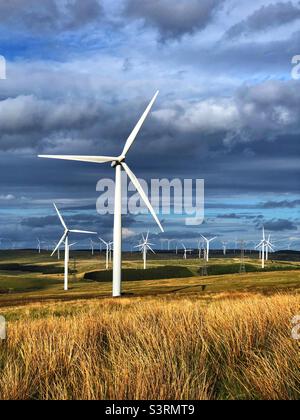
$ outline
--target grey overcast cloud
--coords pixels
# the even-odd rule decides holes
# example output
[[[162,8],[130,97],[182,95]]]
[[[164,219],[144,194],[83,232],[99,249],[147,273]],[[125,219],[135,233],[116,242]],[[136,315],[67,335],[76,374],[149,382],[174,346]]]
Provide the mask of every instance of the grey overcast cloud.
[[[292,240],[299,249],[300,165],[300,72],[294,57],[300,54],[300,1],[177,0],[117,0],[113,2],[106,0],[9,0],[0,0],[0,53],[6,60],[6,79],[0,80],[0,225],[1,247],[12,241],[16,247],[36,247],[36,237],[56,240],[62,230],[51,202],[56,202],[72,226],[96,230],[106,238],[111,238],[113,219],[111,215],[99,215],[96,210],[96,185],[99,179],[113,176],[110,166],[38,159],[37,154],[65,154],[118,155],[127,137],[156,90],[160,89],[160,94],[128,157],[128,163],[138,177],[148,180],[155,178],[197,178],[205,180],[205,222],[198,226],[186,226],[183,218],[161,215],[166,232],[164,237],[181,239],[191,246],[195,246],[200,234],[219,236],[214,246],[219,248],[222,238],[251,240],[259,238],[262,224],[277,238],[284,239],[286,245]],[[124,232],[127,245],[141,232],[150,228],[157,245],[161,237],[151,217],[127,215],[124,219]]]

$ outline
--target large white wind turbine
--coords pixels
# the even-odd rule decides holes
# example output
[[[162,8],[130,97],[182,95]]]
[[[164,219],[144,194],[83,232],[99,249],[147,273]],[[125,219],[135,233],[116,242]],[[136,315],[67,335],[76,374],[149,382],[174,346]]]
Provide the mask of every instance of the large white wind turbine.
[[[69,252],[69,235],[70,233],[91,234],[96,234],[96,232],[85,231],[81,230],[68,229],[68,228],[63,218],[55,204],[56,203],[53,203],[58,216],[64,229],[64,232],[61,238],[51,255],[52,257],[61,245],[63,242],[65,245],[65,262],[64,283],[64,290],[67,291],[68,289],[68,274]]]
[[[209,257],[210,243],[211,242],[217,238],[215,237],[214,237],[210,239],[207,238],[202,235],[201,236],[204,240],[206,243],[206,259],[207,263],[209,261]]]
[[[110,161],[112,167],[115,168],[115,197],[114,220],[114,236],[113,240],[114,244],[113,273],[113,296],[117,297],[121,295],[121,277],[122,255],[122,219],[121,215],[122,205],[122,198],[121,171],[124,170],[140,195],[162,232],[164,231],[159,220],[156,215],[154,210],[148,198],[136,177],[125,162],[126,156],[139,132],[155,101],[159,93],[158,90],[133,130],[127,139],[122,153],[118,156],[83,156],[49,155],[39,155],[39,157],[46,158],[69,160],[98,163],[109,163]]]
[[[142,235],[142,239],[141,243],[135,246],[135,248],[140,248],[141,253],[142,251],[143,257],[144,269],[146,269],[147,259],[147,254],[148,250],[155,254],[154,250],[150,247],[154,245],[148,241],[149,235],[149,231],[146,236],[145,238],[143,234]]]

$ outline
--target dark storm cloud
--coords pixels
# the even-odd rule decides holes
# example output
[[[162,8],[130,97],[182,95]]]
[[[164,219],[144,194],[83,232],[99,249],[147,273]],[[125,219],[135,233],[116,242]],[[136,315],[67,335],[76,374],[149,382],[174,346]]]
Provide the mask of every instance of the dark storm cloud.
[[[251,33],[263,31],[267,31],[268,29],[277,28],[278,26],[290,23],[300,19],[300,8],[294,4],[290,1],[288,2],[280,2],[264,5],[246,18],[240,22],[234,25],[227,31],[226,36],[230,38],[235,38],[241,35],[245,35]]]
[[[244,216],[234,213],[228,213],[226,214],[221,214],[217,215],[217,218],[224,219],[239,219],[243,217]]]
[[[11,31],[21,31],[45,33],[70,31],[75,30],[95,21],[101,17],[103,12],[100,0],[73,0],[66,2],[59,0],[10,0],[8,1],[1,1],[0,6],[0,26],[9,27]]]
[[[190,34],[196,31],[203,30],[212,20],[215,14],[224,2],[224,0],[147,0],[143,1],[137,0],[126,0],[125,15],[134,19],[142,19],[146,25],[154,27],[159,31],[162,40],[166,40],[172,38],[179,38],[185,34]]]
[[[273,219],[269,221],[266,221],[264,224],[265,229],[271,231],[280,231],[293,230],[297,230],[297,225],[293,222],[291,220],[283,219]],[[261,226],[262,225],[258,226],[260,228]]]
[[[292,208],[299,207],[300,205],[300,199],[296,199],[298,200],[291,200],[273,201],[268,201],[260,204],[261,208],[267,209],[284,208]]]
[[[238,143],[272,140],[283,134],[286,136],[300,133],[300,81],[271,81],[260,84],[239,88],[232,98],[226,99],[217,97],[195,101],[166,101],[162,98],[151,116],[151,126],[147,121],[140,135],[149,140],[143,144],[148,148],[159,135],[160,141],[155,144],[161,151],[170,149],[177,155],[178,147],[186,152],[194,150],[187,145],[201,145],[196,140],[197,136],[207,137],[211,145],[215,147],[220,138],[226,146]],[[65,152],[69,149],[80,151],[84,148],[85,152],[89,152],[94,144],[98,145],[101,138],[102,154],[107,151],[103,149],[103,142],[111,148],[125,140],[145,105],[146,101],[129,108],[127,102],[109,103],[93,98],[75,98],[45,99],[30,95],[21,95],[0,101],[0,123],[1,129],[0,150],[28,149],[61,151],[63,146]],[[202,153],[206,146],[202,141]]]
[[[109,215],[101,216],[97,214],[95,210],[94,214],[87,214],[80,213],[68,215],[69,211],[64,208],[60,210],[68,227],[71,228],[83,226],[85,227],[92,226],[102,230],[104,229],[110,229],[113,225],[113,215]],[[21,225],[26,227],[33,228],[46,228],[52,226],[62,228],[58,218],[56,215],[50,216],[38,216],[34,217],[22,218]],[[137,223],[135,217],[131,215],[123,215],[123,220],[127,227]]]

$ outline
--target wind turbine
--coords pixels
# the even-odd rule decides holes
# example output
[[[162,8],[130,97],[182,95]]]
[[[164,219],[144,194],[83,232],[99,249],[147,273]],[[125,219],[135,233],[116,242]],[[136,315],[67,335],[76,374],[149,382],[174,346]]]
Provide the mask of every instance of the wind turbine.
[[[269,257],[269,251],[274,252],[275,252],[274,247],[276,246],[272,243],[271,242],[271,235],[269,235],[267,240],[266,243],[266,261],[268,261]]]
[[[198,247],[198,258],[201,259],[202,247],[202,245],[199,239],[197,243]]]
[[[100,241],[106,246],[106,269],[107,271],[109,267],[109,263],[111,260],[111,255],[113,242],[107,242],[103,240],[103,239],[99,237]]]
[[[40,242],[39,238],[37,238],[37,248],[39,255],[41,252],[41,240]]]
[[[65,261],[64,282],[64,290],[67,291],[68,289],[68,274],[69,252],[69,235],[70,233],[91,234],[96,234],[96,232],[92,232],[88,231],[69,229],[66,224],[64,220],[55,203],[53,203],[58,216],[63,227],[64,228],[64,232],[61,238],[51,255],[52,257],[61,245],[63,242],[65,245]]]
[[[265,267],[265,262],[266,248],[268,245],[268,241],[267,241],[265,236],[265,232],[264,225],[262,229],[263,231],[263,237],[261,241],[256,247],[256,250],[258,247],[261,251],[262,268],[264,269]]]
[[[184,244],[182,242],[182,245],[184,249],[183,259],[185,259],[186,261],[187,257],[187,250]]]
[[[206,243],[206,259],[207,263],[209,261],[209,257],[210,243],[211,242],[217,238],[215,237],[214,237],[210,239],[207,238],[202,235],[201,236],[204,240]]]
[[[94,255],[94,243],[92,239],[90,239],[91,251],[93,257]]]
[[[191,254],[192,250],[191,249],[187,249],[183,243],[182,244],[182,245],[184,249],[183,259],[187,259],[187,252],[190,252]]]
[[[147,232],[146,239],[142,233],[142,239],[141,243],[134,247],[136,248],[140,248],[141,251],[143,255],[144,270],[146,269],[147,259],[147,254],[148,250],[155,254],[154,250],[151,247],[151,245],[155,245],[148,241],[149,236],[149,232]]]
[[[166,242],[167,240],[168,247],[168,251],[170,251],[170,244],[175,241],[177,240],[173,239],[167,239]]]
[[[133,130],[127,139],[122,153],[118,156],[83,156],[49,155],[39,155],[39,157],[45,158],[69,160],[98,163],[111,163],[112,168],[115,168],[115,196],[114,219],[114,236],[113,240],[114,246],[113,271],[113,296],[116,297],[121,296],[121,279],[122,257],[122,180],[121,171],[124,170],[140,195],[162,232],[164,231],[158,218],[150,202],[138,180],[125,162],[126,156],[139,132],[153,105],[157,97],[159,92],[157,91]]]
[[[225,241],[222,241],[223,253],[224,256],[226,256],[227,248],[227,243],[229,242]]]

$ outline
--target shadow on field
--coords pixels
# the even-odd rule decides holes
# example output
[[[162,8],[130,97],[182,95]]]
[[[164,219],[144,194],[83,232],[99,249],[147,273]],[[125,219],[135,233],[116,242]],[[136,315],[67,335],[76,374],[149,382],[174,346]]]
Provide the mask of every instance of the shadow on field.
[[[260,272],[284,271],[298,270],[300,269],[300,265],[294,265],[291,263],[284,263],[278,264],[274,261],[269,261],[265,269],[263,269],[259,266],[253,264],[247,263],[245,265],[245,273]],[[240,263],[236,263],[232,264],[221,264],[211,265],[207,266],[207,275],[212,276],[230,274],[236,274],[240,273],[240,267],[241,267]],[[198,274],[202,274],[202,267],[199,267]]]
[[[161,266],[163,267],[151,268],[145,270],[141,269],[132,269],[126,268],[122,270],[122,274],[123,280],[128,281],[153,280],[177,278],[182,278],[193,277],[194,275],[189,269],[185,267],[175,266]],[[99,282],[106,282],[111,281],[112,277],[112,270],[106,271],[97,271],[85,273],[84,278],[86,280],[91,280]]]
[[[34,273],[53,274],[59,274],[64,272],[64,268],[63,267],[59,267],[55,265],[33,265],[14,263],[7,263],[5,264],[0,264],[0,271],[9,271],[30,272]]]

